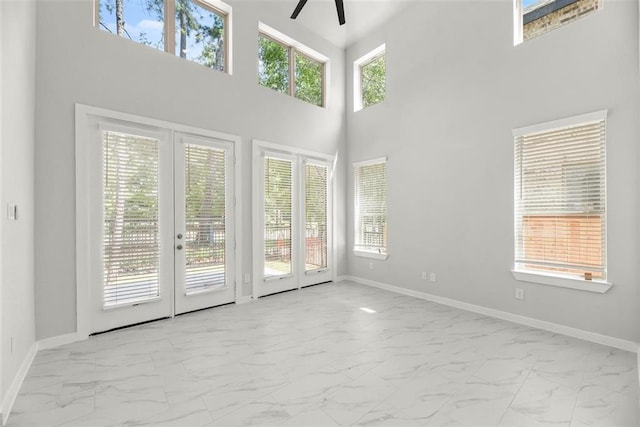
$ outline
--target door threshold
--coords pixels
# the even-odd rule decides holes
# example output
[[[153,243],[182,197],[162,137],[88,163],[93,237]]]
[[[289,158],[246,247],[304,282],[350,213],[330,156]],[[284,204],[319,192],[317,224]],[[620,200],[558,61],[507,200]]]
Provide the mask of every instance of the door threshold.
[[[167,316],[163,317],[145,321],[136,323],[129,325],[122,326],[110,329],[104,331],[96,332],[89,334],[89,336],[95,336],[104,334],[116,331],[130,328],[162,320],[170,319],[171,317]]]
[[[333,283],[332,279],[329,281],[301,286],[299,288],[295,288],[281,291],[265,295],[258,297],[258,299],[261,299],[267,297],[273,296],[290,292],[297,291],[302,289],[320,285],[331,283]]]
[[[231,302],[225,303],[217,305],[210,306],[185,312],[178,314],[174,316],[177,317],[193,313],[199,312],[216,308],[235,304],[235,300]]]

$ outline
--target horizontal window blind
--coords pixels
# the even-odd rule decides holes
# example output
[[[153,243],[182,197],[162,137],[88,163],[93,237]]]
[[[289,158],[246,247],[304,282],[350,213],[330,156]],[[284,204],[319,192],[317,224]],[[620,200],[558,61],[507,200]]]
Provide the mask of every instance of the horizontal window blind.
[[[185,291],[187,294],[226,285],[225,256],[226,228],[225,222],[226,178],[225,150],[189,144],[185,144],[185,209],[186,217],[185,253],[186,271]]]
[[[306,222],[305,229],[305,236],[306,262],[305,271],[309,271],[327,268],[327,225],[328,191],[328,166],[312,164],[305,164],[305,217]]]
[[[264,249],[264,277],[271,277],[287,275],[292,273],[291,251],[292,247],[292,216],[293,166],[290,160],[271,157],[264,157]]]
[[[606,252],[605,145],[606,133],[605,118],[581,124],[515,136],[515,269],[534,270],[586,278],[606,279]]]
[[[103,131],[103,176],[104,182],[103,211],[104,217],[103,240],[104,278],[104,307],[140,302],[159,297],[159,258],[160,252],[158,218],[158,140],[150,138],[110,131]]]
[[[387,178],[386,159],[378,162],[354,165],[355,218],[355,250],[383,254],[387,254]]]

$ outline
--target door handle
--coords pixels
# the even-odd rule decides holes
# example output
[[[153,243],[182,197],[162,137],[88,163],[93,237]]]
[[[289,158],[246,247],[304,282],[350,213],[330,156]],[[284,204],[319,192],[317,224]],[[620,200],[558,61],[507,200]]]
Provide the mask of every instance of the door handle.
[[[177,239],[182,239],[183,235],[181,234],[177,234]]]
[[[176,246],[176,249],[181,250],[183,249],[183,246],[180,244]]]

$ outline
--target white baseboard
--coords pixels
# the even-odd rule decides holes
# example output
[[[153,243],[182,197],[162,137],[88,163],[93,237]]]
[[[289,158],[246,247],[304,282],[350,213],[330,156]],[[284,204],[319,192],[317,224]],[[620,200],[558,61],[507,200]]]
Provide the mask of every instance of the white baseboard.
[[[18,395],[21,387],[25,379],[38,350],[38,346],[37,343],[33,343],[14,378],[0,405],[0,412],[2,415],[2,426],[6,425],[13,406]]]
[[[248,295],[250,296],[243,296],[236,299],[235,304],[243,304],[248,303],[252,301],[252,296]]]
[[[337,283],[342,282],[348,280],[350,276],[343,275],[341,276],[336,276],[335,281]]]
[[[84,340],[88,338],[88,336],[83,336],[80,334],[74,332],[74,333],[67,334],[44,339],[37,342],[37,351],[49,349],[76,342]]]
[[[353,276],[345,276],[345,280],[349,280],[357,283],[374,287],[453,307],[520,324],[552,332],[569,336],[635,353],[639,351],[638,343],[575,328],[527,317],[489,308],[412,290],[367,279]]]

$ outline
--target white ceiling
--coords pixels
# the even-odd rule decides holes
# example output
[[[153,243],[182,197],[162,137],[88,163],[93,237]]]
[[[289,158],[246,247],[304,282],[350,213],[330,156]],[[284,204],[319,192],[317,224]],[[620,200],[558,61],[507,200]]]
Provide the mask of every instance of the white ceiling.
[[[315,33],[326,39],[335,45],[344,48],[376,28],[382,22],[388,19],[411,3],[411,0],[344,0],[346,24],[341,26],[339,24],[334,0],[308,0],[295,22],[308,28]],[[279,5],[289,17],[298,3],[298,0],[280,0]]]

